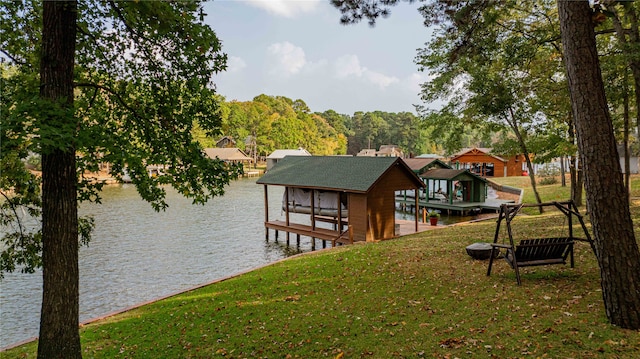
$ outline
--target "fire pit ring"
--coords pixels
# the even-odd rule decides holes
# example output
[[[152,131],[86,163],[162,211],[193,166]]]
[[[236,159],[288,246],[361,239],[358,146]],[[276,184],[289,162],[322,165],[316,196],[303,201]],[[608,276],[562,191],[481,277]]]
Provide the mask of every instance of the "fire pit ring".
[[[490,243],[481,242],[477,242],[467,246],[466,249],[467,254],[473,258],[481,260],[488,259],[491,257],[492,247]],[[499,253],[499,248],[493,248],[493,254],[495,259]]]

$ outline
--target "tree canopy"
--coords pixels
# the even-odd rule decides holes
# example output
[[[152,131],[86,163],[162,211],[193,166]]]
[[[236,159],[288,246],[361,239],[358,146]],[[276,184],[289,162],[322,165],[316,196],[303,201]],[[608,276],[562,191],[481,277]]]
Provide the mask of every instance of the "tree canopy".
[[[141,196],[157,210],[165,208],[165,185],[170,185],[197,203],[203,203],[214,196],[223,194],[225,185],[241,172],[239,168],[206,157],[191,133],[195,123],[210,134],[219,133],[222,120],[211,77],[226,68],[226,56],[214,31],[202,21],[204,16],[200,1],[168,2],[62,1],[56,2],[26,1],[3,3],[1,17],[1,50],[6,61],[2,66],[2,121],[0,150],[2,154],[1,190],[4,197],[2,225],[17,220],[26,223],[13,208],[25,205],[30,215],[41,221],[42,227],[29,235],[20,224],[3,239],[2,270],[11,270],[22,264],[28,271],[42,263],[44,284],[38,356],[72,358],[81,356],[78,332],[78,277],[77,258],[78,236],[85,238],[92,223],[77,219],[77,201],[99,201],[100,185],[83,176],[88,171],[96,171],[100,163],[109,162],[112,176],[120,177],[126,168]],[[33,152],[42,156],[42,190],[33,174],[20,170],[17,165]],[[166,168],[158,177],[148,176],[147,165],[162,165]]]
[[[603,295],[607,314],[612,323],[628,328],[640,328],[639,254],[629,214],[628,197],[621,180],[619,163],[612,120],[606,98],[594,28],[611,18],[618,35],[617,44],[607,49],[618,48],[623,53],[637,84],[640,79],[638,61],[638,6],[632,2],[611,0],[600,2],[557,0],[556,6],[550,1],[525,2],[424,0],[420,7],[425,25],[437,27],[436,35],[419,54],[417,60],[420,66],[434,72],[435,80],[423,85],[423,96],[426,101],[444,96],[449,103],[439,116],[432,116],[433,121],[453,119],[458,128],[476,118],[481,118],[482,123],[502,123],[510,128],[526,154],[527,135],[535,133],[538,144],[561,140],[566,135],[561,125],[567,124],[566,145],[554,147],[553,152],[572,149],[574,126],[580,158],[585,170],[585,186],[595,238],[595,252],[601,268]],[[389,6],[397,4],[399,0],[364,1],[354,0],[333,0],[333,4],[342,12],[342,23],[356,23],[366,18],[372,26],[377,19],[390,15]],[[570,99],[562,88],[565,81],[569,90]],[[572,116],[564,116],[569,104]],[[627,100],[622,107],[630,110]],[[614,260],[623,253],[625,259]],[[565,65],[565,71],[559,71],[560,65]],[[556,43],[562,39],[562,48]],[[548,141],[539,140],[547,135]]]

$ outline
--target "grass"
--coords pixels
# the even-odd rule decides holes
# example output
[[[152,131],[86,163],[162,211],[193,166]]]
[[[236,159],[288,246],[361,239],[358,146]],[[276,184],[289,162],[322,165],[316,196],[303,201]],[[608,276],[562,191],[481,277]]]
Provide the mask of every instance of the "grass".
[[[379,243],[347,246],[300,256],[212,285],[173,297],[85,326],[81,330],[84,358],[470,358],[636,358],[640,350],[640,332],[621,329],[608,324],[604,311],[597,263],[587,244],[576,245],[576,267],[562,266],[532,267],[522,269],[523,285],[517,287],[514,273],[503,260],[495,262],[491,277],[486,277],[487,261],[472,260],[463,249],[470,243],[492,240],[496,221],[486,221],[429,231]],[[543,227],[540,223],[558,219],[556,214],[548,213],[543,216],[523,216],[520,227],[533,235]],[[4,358],[35,358],[36,342],[0,354]],[[544,200],[567,199],[568,189],[553,186],[539,186]],[[527,182],[509,178],[513,186],[525,188],[525,201],[528,197]],[[636,223],[640,220],[640,204],[634,204],[631,212]]]

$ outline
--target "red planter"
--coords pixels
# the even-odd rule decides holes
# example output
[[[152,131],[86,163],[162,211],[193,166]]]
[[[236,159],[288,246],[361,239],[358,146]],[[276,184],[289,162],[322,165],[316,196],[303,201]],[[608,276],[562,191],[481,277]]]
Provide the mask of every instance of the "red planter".
[[[429,217],[430,224],[433,226],[436,226],[438,222],[439,217]]]

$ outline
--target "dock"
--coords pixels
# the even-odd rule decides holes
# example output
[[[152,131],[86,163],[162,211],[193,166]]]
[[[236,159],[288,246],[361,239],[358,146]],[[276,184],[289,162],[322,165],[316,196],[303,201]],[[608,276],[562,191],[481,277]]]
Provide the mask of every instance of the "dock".
[[[249,177],[247,178],[254,177],[260,177],[263,173],[263,171],[261,170],[250,170],[244,172],[244,177]]]
[[[483,202],[467,202],[459,201],[451,203],[437,200],[435,199],[428,201],[421,199],[418,204],[420,208],[426,208],[439,210],[449,214],[454,213],[459,213],[464,216],[470,212],[486,210],[495,211],[496,213],[500,210],[500,206],[504,203],[514,203],[514,200],[488,199]],[[396,196],[396,203],[400,205],[400,206],[413,212],[415,205],[415,199],[413,198],[402,196]]]

